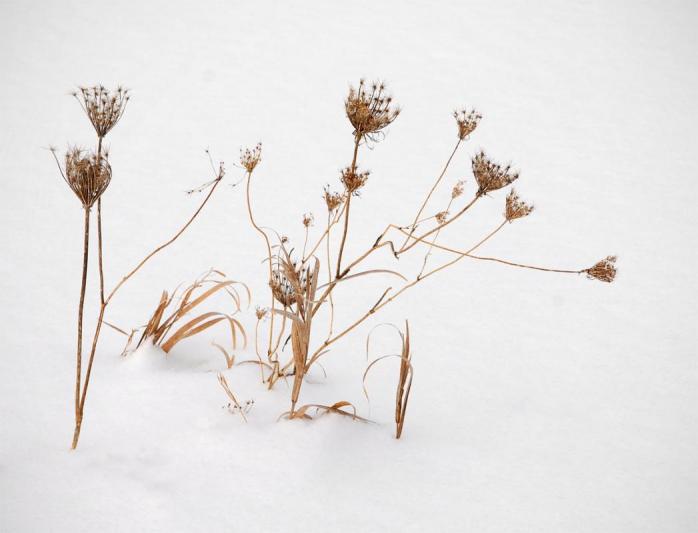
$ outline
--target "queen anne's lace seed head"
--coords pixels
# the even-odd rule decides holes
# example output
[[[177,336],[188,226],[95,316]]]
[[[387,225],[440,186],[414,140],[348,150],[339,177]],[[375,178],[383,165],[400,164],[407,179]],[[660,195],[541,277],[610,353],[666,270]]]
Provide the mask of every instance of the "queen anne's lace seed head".
[[[345,102],[345,112],[354,129],[354,136],[360,140],[366,137],[372,140],[377,140],[376,135],[395,120],[400,113],[400,109],[394,106],[392,98],[386,92],[385,85],[380,82],[374,82],[369,85],[362,79],[359,84],[358,88],[351,87]]]
[[[90,87],[81,87],[73,95],[79,102],[91,122],[97,133],[98,137],[102,138],[118,123],[124,112],[130,97],[127,89],[120,87],[113,91],[109,91],[102,85]]]
[[[482,150],[472,158],[472,170],[479,187],[478,191],[478,195],[483,195],[507,186],[516,180],[519,176],[518,172],[513,172],[509,164],[504,167],[495,163],[488,158]]]

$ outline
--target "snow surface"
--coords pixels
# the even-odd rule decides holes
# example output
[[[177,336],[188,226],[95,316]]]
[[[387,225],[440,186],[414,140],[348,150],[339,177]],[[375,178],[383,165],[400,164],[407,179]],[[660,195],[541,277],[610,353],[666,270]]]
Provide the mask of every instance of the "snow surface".
[[[698,10],[694,2],[355,2],[1,2],[0,7],[0,118],[2,351],[0,362],[0,531],[273,531],[686,532],[698,530],[696,239],[695,225]],[[342,98],[361,75],[386,79],[404,111],[375,150],[361,152],[361,165],[373,171],[364,195],[351,206],[354,218],[347,255],[359,253],[389,221],[406,223],[453,146],[456,130],[450,113],[455,106],[476,106],[485,117],[447,174],[448,185],[465,176],[472,193],[469,158],[479,147],[522,170],[518,191],[537,205],[533,217],[514,223],[482,250],[490,255],[564,268],[587,267],[611,252],[619,254],[620,277],[610,286],[575,276],[551,275],[470,260],[426,282],[339,344],[325,357],[327,380],[318,375],[302,389],[305,402],[352,401],[378,424],[365,424],[329,415],[312,423],[275,421],[288,405],[285,385],[267,393],[252,366],[228,369],[210,341],[225,339],[223,329],[179,344],[167,359],[151,348],[120,359],[123,337],[106,330],[100,345],[79,450],[71,454],[74,342],[81,245],[81,209],[58,175],[46,146],[93,142],[91,129],[68,93],[78,84],[128,85],[134,94],[123,120],[108,137],[115,177],[104,198],[107,284],[111,285],[149,250],[172,234],[201,199],[182,192],[210,178],[204,148],[227,163],[229,185],[241,178],[234,164],[240,147],[264,141],[264,159],[255,177],[253,202],[261,222],[302,240],[301,214],[311,210],[322,220],[321,187],[333,182],[350,156],[350,130],[343,115]],[[147,266],[114,300],[107,319],[125,328],[143,323],[161,293],[213,266],[250,285],[254,304],[266,304],[261,241],[245,220],[243,190],[225,186],[183,238]],[[407,317],[412,327],[415,379],[403,440],[392,439],[391,409],[397,362],[387,361],[370,376],[371,408],[361,393],[365,334],[379,321],[401,322]],[[466,247],[499,221],[504,194],[499,192],[443,235],[443,243]],[[344,302],[336,320],[345,324],[371,304],[389,280],[364,278],[336,295]],[[222,369],[240,400],[255,399],[247,425],[229,411],[215,374]],[[376,334],[375,355],[396,349],[388,328]],[[96,314],[94,297],[87,308],[89,332]],[[248,329],[254,327],[253,307],[241,316]],[[408,271],[418,267],[418,259],[398,265]],[[388,255],[372,264],[395,265]]]

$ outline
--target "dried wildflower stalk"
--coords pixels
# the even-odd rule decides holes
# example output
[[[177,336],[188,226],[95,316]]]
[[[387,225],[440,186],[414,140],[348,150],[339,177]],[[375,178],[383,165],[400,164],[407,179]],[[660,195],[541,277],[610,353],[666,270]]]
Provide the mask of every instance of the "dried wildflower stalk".
[[[52,153],[63,179],[81,202],[84,213],[82,276],[78,314],[75,397],[75,424],[71,448],[75,449],[78,445],[91,373],[99,337],[104,320],[105,310],[116,292],[151,258],[174,242],[191,224],[206,204],[224,176],[222,163],[209,188],[209,192],[191,217],[174,236],[151,252],[120,280],[107,296],[104,287],[101,215],[101,198],[112,179],[112,170],[108,160],[108,153],[103,150],[103,140],[121,119],[130,98],[127,90],[120,87],[112,92],[101,86],[81,88],[73,94],[87,116],[97,135],[97,148],[93,153],[76,148],[69,149],[65,157],[65,168],[62,168],[54,148]],[[83,377],[82,361],[83,349],[83,315],[88,266],[88,254],[90,238],[90,212],[95,203],[97,207],[97,231],[99,294],[100,305],[95,332],[92,338],[87,367]]]
[[[395,408],[396,440],[401,437],[405,419],[407,406],[413,378],[413,368],[411,362],[410,335],[409,324],[406,319],[404,333],[394,326],[400,335],[401,345],[401,351],[400,355],[394,354],[381,356],[373,360],[367,367],[363,376],[363,389],[367,399],[369,398],[366,386],[366,379],[369,372],[375,364],[387,358],[396,357],[400,359],[399,373],[396,393]],[[367,358],[368,356],[368,345],[371,333],[367,338]]]
[[[275,370],[266,380],[271,388],[280,376],[294,375],[294,381],[289,418],[299,418],[306,413],[297,407],[303,379],[308,371],[335,343],[413,286],[465,258],[551,272],[582,274],[604,281],[612,281],[615,275],[614,258],[608,258],[587,269],[573,270],[548,268],[521,264],[497,258],[477,256],[474,252],[504,228],[506,224],[529,215],[534,208],[523,202],[513,190],[506,199],[503,219],[488,233],[465,251],[438,243],[442,231],[463,216],[478,200],[512,184],[520,175],[509,166],[499,165],[481,151],[472,158],[471,167],[476,187],[470,200],[460,203],[465,191],[465,182],[461,180],[451,187],[449,203],[432,216],[423,216],[428,205],[444,178],[459,147],[476,128],[482,116],[474,111],[455,112],[457,143],[409,225],[388,224],[373,243],[353,260],[345,263],[343,256],[350,228],[350,207],[352,202],[367,185],[368,171],[359,172],[359,149],[368,142],[377,143],[383,138],[384,129],[396,119],[399,113],[383,84],[375,83],[369,86],[362,80],[357,89],[351,88],[345,103],[345,111],[353,130],[353,148],[351,162],[341,171],[340,181],[344,190],[340,193],[331,193],[326,186],[323,196],[328,210],[327,225],[314,244],[298,263],[291,261],[286,238],[281,239],[278,245],[272,246],[269,235],[258,226],[252,216],[248,187],[248,208],[253,226],[263,235],[267,246],[272,303],[271,316],[281,315],[283,319],[276,345],[272,342],[275,327],[270,323],[268,357]],[[337,286],[366,275],[387,274],[399,277],[406,283],[394,291],[389,285],[363,314],[337,332],[333,328],[334,305],[333,293]],[[426,252],[420,272],[411,280],[393,269],[357,270],[365,260],[379,250],[387,247],[397,259],[418,245],[426,246]],[[330,330],[324,340],[313,349],[309,349],[313,319],[327,302],[330,309]],[[411,378],[408,356],[401,371],[396,418],[400,435]],[[293,359],[284,364],[279,363],[278,346],[287,320],[292,322]],[[428,270],[427,260],[433,248],[455,255],[453,259]],[[327,279],[322,283],[318,282],[320,260],[316,252],[326,243]],[[335,261],[332,256],[330,243],[333,227],[341,222],[341,235]],[[394,231],[404,240],[399,247],[387,236]],[[278,249],[275,259],[273,249]],[[281,309],[273,307],[278,303]]]

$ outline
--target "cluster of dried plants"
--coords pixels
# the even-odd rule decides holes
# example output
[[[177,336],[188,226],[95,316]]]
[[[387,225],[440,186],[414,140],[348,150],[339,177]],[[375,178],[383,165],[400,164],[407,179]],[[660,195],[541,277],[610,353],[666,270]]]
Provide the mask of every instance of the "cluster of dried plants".
[[[305,418],[310,407],[356,416],[341,409],[351,404],[339,402],[332,406],[298,405],[303,381],[309,370],[337,342],[398,297],[422,281],[464,259],[496,262],[510,266],[558,273],[579,274],[610,283],[615,277],[615,257],[608,257],[588,268],[567,270],[522,264],[498,258],[480,256],[473,253],[508,224],[530,215],[534,209],[512,189],[504,200],[502,219],[485,235],[466,250],[444,245],[438,242],[443,230],[462,218],[475,203],[508,187],[520,177],[510,165],[500,165],[481,150],[470,159],[474,185],[470,199],[463,202],[467,184],[461,180],[450,186],[450,202],[437,209],[429,208],[434,193],[439,189],[458,150],[476,129],[482,117],[477,111],[464,109],[454,113],[456,125],[456,144],[408,225],[389,223],[361,253],[350,259],[345,258],[345,248],[351,233],[351,208],[369,183],[370,171],[359,168],[361,149],[369,145],[377,145],[385,138],[385,129],[398,118],[400,111],[382,83],[361,81],[356,88],[351,87],[344,103],[345,113],[351,127],[351,160],[339,173],[340,190],[333,191],[326,187],[323,195],[327,210],[326,223],[315,240],[309,243],[308,235],[314,218],[303,215],[304,239],[301,255],[297,255],[284,233],[266,229],[258,223],[251,201],[251,183],[262,157],[262,144],[241,152],[241,163],[246,172],[247,204],[250,223],[264,241],[266,252],[265,269],[269,287],[270,308],[258,311],[257,334],[262,320],[269,316],[265,362],[257,349],[263,379],[271,389],[280,378],[293,378],[288,418]],[[334,313],[337,304],[335,290],[340,283],[377,273],[390,274],[405,282],[398,288],[388,287],[353,321],[335,330]],[[417,274],[409,277],[391,265],[381,269],[360,270],[366,259],[383,249],[391,251],[386,260],[398,259],[409,252],[416,253],[419,246],[423,251],[422,267]],[[409,333],[405,328],[396,413],[397,437],[401,434],[412,375],[409,351]],[[448,252],[453,258],[437,266],[428,268],[428,260],[433,248]],[[329,312],[329,330],[323,333],[316,326],[315,316],[324,308]],[[291,339],[292,357],[282,361],[283,339]],[[333,247],[333,238],[339,242]]]
[[[102,198],[112,179],[112,169],[108,159],[108,150],[103,146],[106,136],[121,120],[130,98],[128,90],[120,87],[112,91],[99,85],[90,87],[82,87],[73,94],[90,122],[96,134],[96,148],[92,150],[75,147],[69,148],[64,157],[64,166],[60,161],[55,148],[50,149],[63,179],[79,200],[84,211],[82,273],[78,308],[75,393],[74,405],[75,423],[71,448],[77,448],[84,416],[85,404],[100,333],[105,320],[105,312],[109,303],[121,287],[154,256],[177,240],[193,222],[206,204],[224,176],[224,170],[221,163],[212,181],[207,184],[208,193],[193,214],[175,235],[149,253],[118,281],[110,292],[105,292],[102,221]],[[96,204],[96,211],[99,291],[99,311],[89,353],[87,367],[83,378],[83,320],[89,259],[91,213]],[[175,343],[190,331],[186,331],[178,337],[170,338],[168,342]]]
[[[615,256],[610,256],[584,269],[559,269],[519,263],[495,257],[476,256],[475,251],[510,224],[531,214],[534,209],[512,188],[504,198],[502,216],[485,235],[465,249],[442,244],[440,240],[446,228],[462,218],[476,202],[511,186],[520,176],[510,165],[500,165],[480,149],[471,159],[472,188],[462,179],[448,186],[448,202],[435,208],[432,204],[436,192],[445,186],[443,182],[459,149],[476,129],[483,116],[472,108],[455,111],[456,142],[447,159],[407,224],[388,223],[355,257],[346,258],[347,245],[352,233],[352,205],[359,202],[371,179],[371,172],[359,166],[363,148],[376,146],[384,140],[387,127],[398,119],[400,111],[382,83],[360,81],[357,87],[351,87],[343,105],[351,129],[349,163],[340,167],[337,191],[326,186],[322,193],[327,215],[318,231],[312,213],[302,214],[303,247],[292,247],[289,239],[259,223],[252,205],[252,182],[262,160],[262,144],[241,151],[240,163],[245,173],[247,213],[250,223],[265,245],[264,275],[269,285],[269,306],[257,308],[254,345],[257,361],[244,361],[259,365],[262,381],[270,390],[281,380],[290,381],[290,409],[281,416],[293,419],[311,419],[311,413],[334,413],[361,420],[352,404],[343,400],[330,405],[300,402],[303,384],[312,367],[339,341],[409,289],[463,259],[501,263],[513,267],[567,274],[584,274],[591,279],[612,283],[616,275]],[[105,292],[103,264],[102,197],[111,182],[113,173],[103,141],[122,118],[130,97],[123,87],[110,92],[102,86],[81,88],[74,95],[96,132],[96,149],[68,148],[62,166],[55,149],[51,149],[64,181],[78,198],[84,210],[82,271],[77,323],[74,449],[79,440],[89,382],[102,325],[106,323],[105,312],[115,293],[153,257],[178,239],[198,216],[224,177],[223,165],[213,166],[213,179],[194,191],[207,193],[194,213],[174,236],[150,252],[116,283],[111,292]],[[225,357],[227,369],[233,367],[238,343],[247,344],[246,331],[234,315],[241,310],[240,288],[245,290],[249,305],[250,295],[246,285],[227,279],[221,272],[211,270],[181,291],[163,292],[136,345],[149,342],[168,352],[181,341],[208,330],[219,323],[227,323],[231,337],[230,350],[213,342]],[[368,303],[364,312],[343,326],[335,327],[336,288],[341,284],[380,273],[401,280],[399,287],[388,286]],[[83,373],[83,319],[89,260],[91,214],[95,206],[98,259],[99,309],[86,369]],[[395,405],[396,439],[402,434],[413,375],[409,326],[406,320],[404,332],[399,330],[401,340],[400,363]],[[234,304],[233,312],[209,311],[189,316],[212,295],[227,292]],[[252,402],[240,404],[222,373],[217,379],[230,401],[229,408],[245,419]],[[395,261],[409,252],[422,264],[416,275],[397,270]],[[388,251],[385,267],[367,269],[363,264],[380,251]],[[434,249],[450,254],[450,259],[436,266],[428,266]],[[260,349],[260,328],[266,324],[265,348]],[[377,358],[366,367],[364,382],[371,367],[390,355]],[[284,356],[284,347],[290,343],[292,356]],[[129,334],[112,326],[129,337],[127,348],[137,330]],[[327,320],[317,321],[319,312],[327,313]],[[471,197],[465,201],[466,190],[471,188]]]

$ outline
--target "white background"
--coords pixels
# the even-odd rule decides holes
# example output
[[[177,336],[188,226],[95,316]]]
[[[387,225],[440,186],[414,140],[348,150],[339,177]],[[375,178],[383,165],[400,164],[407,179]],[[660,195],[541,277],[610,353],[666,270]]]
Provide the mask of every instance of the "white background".
[[[689,532],[698,529],[695,231],[698,11],[692,2],[354,2],[235,2],[181,3],[0,2],[0,210],[2,217],[0,271],[0,531],[414,531]],[[303,387],[303,402],[352,401],[378,424],[368,425],[328,416],[312,423],[275,421],[288,405],[285,385],[267,393],[251,366],[225,371],[238,396],[256,401],[247,425],[228,412],[214,373],[226,367],[209,341],[226,337],[222,329],[181,344],[167,358],[151,350],[120,359],[123,338],[107,330],[100,344],[79,451],[71,453],[74,341],[82,243],[80,206],[60,178],[47,146],[92,145],[92,129],[69,93],[79,84],[127,85],[133,94],[123,120],[108,137],[114,178],[104,197],[107,287],[185,221],[202,197],[182,193],[211,178],[204,148],[227,163],[226,184],[239,181],[238,149],[263,140],[264,155],[253,184],[253,202],[260,222],[301,241],[301,214],[313,210],[321,229],[323,184],[338,186],[338,171],[351,157],[351,130],[343,114],[343,97],[360,76],[385,79],[404,111],[378,146],[360,153],[361,166],[373,171],[362,197],[354,203],[347,255],[359,254],[388,222],[407,223],[456,141],[452,109],[475,105],[485,118],[456,158],[432,210],[441,209],[455,180],[466,178],[466,195],[474,192],[469,158],[479,148],[522,171],[517,190],[537,206],[533,216],[510,225],[481,251],[497,257],[561,268],[584,268],[609,254],[618,253],[620,273],[615,284],[467,260],[418,286],[326,355],[327,380],[320,375]],[[143,323],[163,291],[213,266],[250,285],[254,304],[266,305],[263,243],[246,222],[243,190],[225,185],[182,239],[150,263],[114,300],[107,319],[127,329]],[[371,406],[361,392],[366,333],[379,321],[401,322],[411,320],[415,379],[403,440],[392,439],[391,408],[397,363],[387,361],[370,376]],[[500,190],[442,236],[445,244],[465,248],[499,223],[505,194]],[[338,292],[338,324],[347,324],[366,309],[393,279],[365,278]],[[374,263],[413,274],[421,255],[409,261],[382,256]],[[388,329],[376,334],[375,355],[396,349]],[[92,283],[87,332],[92,330],[96,302]],[[253,306],[240,317],[253,329]]]

